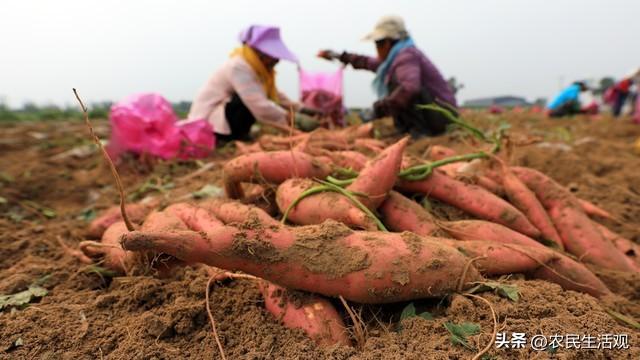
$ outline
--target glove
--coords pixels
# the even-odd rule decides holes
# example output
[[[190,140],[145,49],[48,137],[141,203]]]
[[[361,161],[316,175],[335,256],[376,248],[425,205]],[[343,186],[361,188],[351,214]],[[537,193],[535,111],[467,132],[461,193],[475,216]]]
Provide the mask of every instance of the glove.
[[[318,52],[317,56],[321,58],[323,58],[327,60],[333,60],[338,59],[340,58],[340,54],[337,53],[337,52],[330,50],[322,50]]]
[[[320,125],[318,120],[310,116],[299,113],[295,113],[295,126],[301,130],[305,132],[309,132],[315,129]]]

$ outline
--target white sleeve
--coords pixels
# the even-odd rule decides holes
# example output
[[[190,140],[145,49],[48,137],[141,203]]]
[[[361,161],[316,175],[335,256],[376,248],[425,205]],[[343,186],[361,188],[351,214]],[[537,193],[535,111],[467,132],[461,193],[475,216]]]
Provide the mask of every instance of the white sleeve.
[[[261,122],[286,124],[287,112],[277,104],[268,98],[263,86],[257,78],[257,77],[247,63],[239,62],[233,65],[230,76],[230,81],[234,90],[256,119]],[[232,122],[232,119],[227,120]]]

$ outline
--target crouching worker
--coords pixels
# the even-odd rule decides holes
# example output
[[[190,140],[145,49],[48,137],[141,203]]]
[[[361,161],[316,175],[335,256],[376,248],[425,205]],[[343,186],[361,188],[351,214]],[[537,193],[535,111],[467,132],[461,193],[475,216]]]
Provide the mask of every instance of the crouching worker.
[[[241,32],[239,38],[242,45],[233,51],[230,57],[207,81],[198,93],[191,107],[189,114],[190,119],[205,118],[212,124],[217,140],[223,144],[232,140],[250,140],[250,129],[256,121],[287,131],[292,131],[288,125],[291,121],[291,111],[301,111],[299,104],[293,102],[277,90],[274,67],[281,59],[297,63],[298,59],[284,44],[280,35],[280,29],[276,27],[253,25]],[[296,118],[305,118],[297,114]]]
[[[392,116],[397,130],[403,133],[409,133],[414,137],[440,135],[446,130],[449,120],[439,112],[416,109],[416,105],[436,102],[455,112],[456,100],[451,88],[435,66],[415,45],[406,28],[403,20],[396,16],[386,16],[379,20],[374,29],[364,40],[371,40],[375,42],[378,57],[376,58],[343,52],[339,54],[330,50],[320,51],[318,55],[329,60],[336,59],[357,69],[364,69],[377,72],[372,86],[380,99],[373,104],[374,117]]]
[[[577,81],[572,84],[560,92],[547,106],[547,114],[551,117],[561,117],[584,113],[580,100],[580,94],[588,90],[587,85],[581,81]]]

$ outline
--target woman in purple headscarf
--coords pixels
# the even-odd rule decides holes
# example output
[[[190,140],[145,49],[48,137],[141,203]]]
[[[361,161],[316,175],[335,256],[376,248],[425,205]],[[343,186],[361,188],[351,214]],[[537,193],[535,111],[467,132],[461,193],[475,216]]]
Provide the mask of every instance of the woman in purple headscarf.
[[[274,66],[282,59],[297,63],[298,59],[286,46],[281,39],[279,27],[252,25],[240,33],[239,38],[242,45],[233,51],[230,57],[207,81],[198,93],[191,107],[189,114],[189,119],[206,118],[212,125],[218,141],[224,142],[232,140],[249,140],[250,128],[256,121],[289,131],[291,130],[288,125],[292,111],[300,110],[299,104],[293,102],[276,89]]]

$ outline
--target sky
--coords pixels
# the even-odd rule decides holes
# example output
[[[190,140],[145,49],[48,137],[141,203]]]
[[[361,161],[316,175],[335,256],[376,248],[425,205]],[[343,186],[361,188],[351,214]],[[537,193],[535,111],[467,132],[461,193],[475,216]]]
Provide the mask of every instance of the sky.
[[[123,0],[100,1],[88,0],[3,0],[0,15],[0,101],[17,108],[30,101],[40,105],[76,105],[71,88],[76,87],[86,102],[117,101],[133,93],[158,92],[171,101],[191,100],[212,72],[226,60],[231,50],[237,46],[237,34],[243,28],[254,23],[280,26],[285,43],[300,57],[302,67],[311,71],[336,71],[339,65],[314,57],[319,49],[345,50],[372,55],[376,52],[372,43],[360,41],[381,15],[401,15],[417,45],[436,65],[446,78],[453,76],[466,85],[458,95],[459,100],[509,94],[533,99],[553,96],[560,87],[578,79],[597,79],[608,74],[618,78],[640,64],[640,49],[638,45],[640,2],[629,0],[439,0],[423,1],[333,0],[315,1],[183,0],[179,1]],[[374,73],[349,69],[344,73],[345,101],[346,106],[366,106],[375,100],[370,84]],[[292,98],[298,98],[298,73],[295,65],[283,62],[276,67],[278,87]]]

